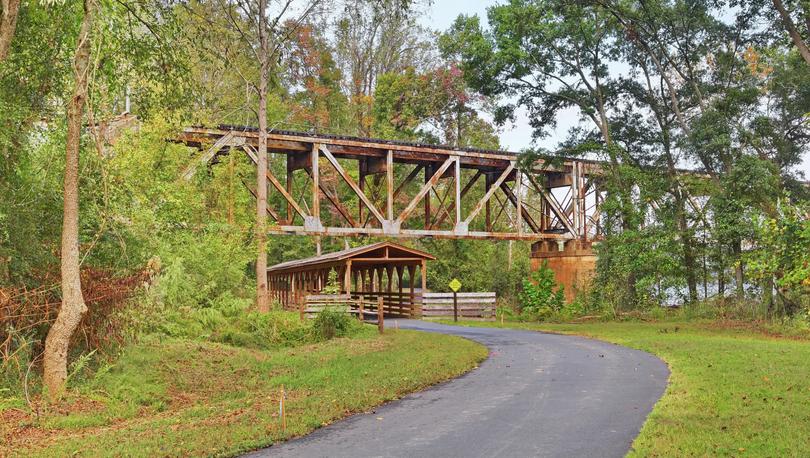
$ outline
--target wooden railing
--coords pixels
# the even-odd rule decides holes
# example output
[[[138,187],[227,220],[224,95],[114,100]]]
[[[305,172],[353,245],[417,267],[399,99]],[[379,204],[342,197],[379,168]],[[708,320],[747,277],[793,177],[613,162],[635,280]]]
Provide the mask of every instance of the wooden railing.
[[[412,294],[404,292],[352,292],[352,299],[359,301],[362,299],[364,305],[369,305],[376,311],[378,300],[381,296],[383,300],[383,310],[385,315],[390,317],[409,318],[415,318],[421,316],[421,295],[416,293]]]
[[[457,293],[458,309],[458,318],[485,320],[494,320],[496,315],[496,301],[497,297],[495,292],[462,292]],[[453,293],[423,293],[422,298],[421,310],[423,318],[442,318],[453,317],[454,313]]]
[[[348,313],[357,314],[358,304],[347,294],[330,295],[326,294],[314,294],[305,296],[304,303],[298,308],[303,318],[305,315],[310,317],[328,307]]]
[[[329,295],[317,294],[305,295],[303,303],[298,307],[302,317],[311,316],[328,307],[333,307],[340,310],[357,315],[362,314],[364,319],[377,320],[379,299],[382,298],[383,314],[388,317],[405,318],[419,317],[421,312],[421,294],[416,294],[393,292],[354,292],[350,294]]]

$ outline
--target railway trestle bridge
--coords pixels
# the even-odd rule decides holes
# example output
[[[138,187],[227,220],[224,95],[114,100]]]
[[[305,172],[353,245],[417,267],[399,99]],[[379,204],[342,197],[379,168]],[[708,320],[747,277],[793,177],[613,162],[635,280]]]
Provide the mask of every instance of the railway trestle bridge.
[[[533,267],[547,261],[568,293],[592,271],[595,261],[591,243],[600,239],[603,233],[600,205],[605,197],[600,178],[601,167],[599,162],[571,160],[549,162],[537,161],[529,174],[518,168],[518,155],[510,152],[432,145],[376,139],[273,130],[268,133],[268,186],[276,196],[268,201],[269,233],[336,237],[367,236],[390,238],[433,238],[532,241]],[[248,127],[223,125],[216,128],[189,127],[179,135],[178,141],[199,149],[201,153],[182,174],[189,180],[200,166],[212,162],[219,156],[236,152],[246,154],[255,166],[257,162],[258,130]]]

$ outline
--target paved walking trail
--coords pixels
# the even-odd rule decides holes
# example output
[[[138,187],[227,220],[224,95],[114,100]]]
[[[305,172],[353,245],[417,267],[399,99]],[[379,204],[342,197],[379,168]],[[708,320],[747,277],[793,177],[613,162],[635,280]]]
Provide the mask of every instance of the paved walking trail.
[[[254,452],[251,457],[534,457],[621,457],[625,455],[648,414],[665,389],[669,372],[663,361],[647,353],[586,338],[517,330],[460,327],[413,320],[398,320],[400,328],[459,335],[479,342],[490,348],[490,356],[480,367],[461,377],[380,407],[370,413],[356,415],[316,431],[304,437]]]

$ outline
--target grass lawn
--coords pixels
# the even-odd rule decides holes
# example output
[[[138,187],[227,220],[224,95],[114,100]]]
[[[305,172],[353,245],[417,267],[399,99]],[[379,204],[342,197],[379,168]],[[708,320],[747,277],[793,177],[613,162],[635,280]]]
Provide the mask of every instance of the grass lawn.
[[[775,336],[748,325],[730,322],[593,322],[580,324],[540,324],[506,323],[502,326],[583,335],[647,351],[658,356],[669,364],[671,373],[668,389],[653,410],[633,446],[630,456],[719,456],[810,457],[810,340]],[[495,323],[463,323],[471,325],[500,327]]]
[[[0,456],[188,456],[233,455],[306,433],[350,414],[367,410],[405,394],[461,374],[475,366],[488,355],[485,347],[459,337],[403,331],[389,331],[381,337],[366,331],[361,338],[337,339],[323,343],[271,351],[254,350],[194,341],[153,341],[129,347],[114,366],[78,386],[64,403],[37,417],[26,409],[0,406]],[[281,385],[287,390],[287,430],[283,432],[277,412]]]

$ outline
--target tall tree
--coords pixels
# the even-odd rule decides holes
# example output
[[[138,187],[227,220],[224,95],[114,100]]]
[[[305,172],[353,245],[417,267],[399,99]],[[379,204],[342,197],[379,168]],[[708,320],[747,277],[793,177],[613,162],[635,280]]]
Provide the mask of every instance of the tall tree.
[[[373,94],[379,76],[391,72],[400,72],[409,67],[415,67],[419,70],[431,60],[429,56],[433,48],[428,38],[428,32],[417,23],[417,13],[418,3],[410,0],[348,0],[336,19],[335,39],[336,57],[344,76],[344,90],[352,102],[358,133],[366,136],[370,134],[372,119]]]
[[[293,11],[293,0],[283,0],[277,4],[275,10],[271,10],[267,0],[236,0],[232,2],[225,0],[219,0],[222,7],[226,12],[227,20],[222,26],[236,31],[242,43],[253,55],[259,63],[259,73],[256,80],[252,80],[244,73],[240,73],[248,85],[253,88],[258,98],[258,107],[256,111],[259,134],[256,181],[257,185],[256,229],[257,253],[256,271],[257,283],[256,300],[257,308],[263,312],[269,311],[266,277],[267,261],[267,182],[266,171],[268,167],[267,146],[267,136],[268,132],[267,113],[271,65],[282,61],[280,53],[303,25],[305,20],[320,3],[320,0],[308,0],[300,9]],[[226,60],[230,58],[231,54],[225,54]]]
[[[259,101],[258,111],[259,137],[257,169],[257,227],[256,231],[258,250],[256,267],[257,285],[257,308],[262,312],[269,312],[267,281],[267,179],[265,171],[267,170],[267,105],[269,58],[269,52],[267,24],[267,0],[259,0],[259,16],[258,25],[259,47],[259,62],[260,68],[258,85],[257,89]],[[290,0],[284,6],[284,11],[291,4]]]
[[[62,396],[67,376],[67,360],[70,341],[84,314],[87,310],[81,288],[79,241],[79,157],[84,109],[88,93],[88,88],[91,52],[91,38],[96,7],[95,0],[84,0],[83,5],[84,12],[73,62],[75,84],[72,97],[68,103],[66,149],[65,160],[63,220],[61,250],[61,265],[62,303],[56,320],[48,332],[45,346],[43,379],[50,399],[55,400]]]
[[[712,49],[719,49],[725,37],[723,27],[709,12],[706,2],[692,2],[688,4],[663,0],[645,3],[597,1],[598,5],[613,15],[622,34],[621,45],[622,55],[630,65],[634,74],[625,83],[629,97],[624,113],[649,113],[647,126],[655,135],[649,138],[650,166],[661,168],[667,182],[665,186],[672,203],[662,209],[671,212],[671,216],[659,213],[659,219],[674,219],[674,228],[680,247],[680,253],[690,301],[697,301],[697,271],[694,236],[688,208],[690,197],[679,176],[678,163],[684,158],[679,143],[683,134],[690,131],[689,116],[706,105],[704,94],[706,72],[701,69],[701,62]],[[625,131],[631,137],[643,138],[640,131],[633,132]],[[682,78],[680,83],[675,81],[674,76]]]
[[[611,113],[621,95],[621,78],[607,70],[617,60],[614,36],[615,28],[611,16],[602,8],[558,0],[512,0],[488,9],[489,31],[483,31],[478,17],[460,16],[449,32],[440,39],[440,47],[445,56],[458,59],[465,76],[471,87],[486,96],[501,100],[494,119],[501,123],[514,118],[517,108],[527,109],[535,138],[545,138],[556,125],[558,116],[565,110],[574,110],[584,122],[583,126],[570,131],[570,136],[559,152],[575,156],[594,154],[607,160],[609,165],[609,185],[614,192],[610,195],[616,200],[616,219],[618,226],[629,230],[637,225],[640,213],[630,193],[632,186],[619,171],[619,167],[632,167],[635,161],[615,140],[612,130]],[[635,296],[635,280],[631,271],[627,279],[627,296],[631,302]]]
[[[487,108],[487,100],[470,91],[459,68],[451,64],[417,74],[412,67],[401,73],[387,73],[379,77],[374,98],[373,115],[373,135],[385,138],[399,138],[446,144],[461,147],[498,148],[498,140],[494,127],[479,116],[479,109]]]

